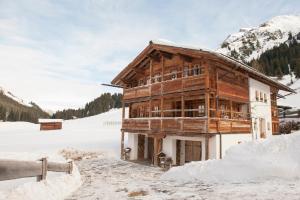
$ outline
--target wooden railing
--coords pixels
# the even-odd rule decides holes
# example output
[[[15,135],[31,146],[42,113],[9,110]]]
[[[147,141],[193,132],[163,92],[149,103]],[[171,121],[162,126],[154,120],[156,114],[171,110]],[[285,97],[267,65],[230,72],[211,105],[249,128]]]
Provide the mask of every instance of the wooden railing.
[[[0,159],[0,181],[16,179],[22,178],[33,177],[37,177],[37,181],[45,180],[47,175],[47,171],[58,172],[65,172],[71,174],[73,169],[73,162],[64,163],[48,162],[46,158],[43,158],[38,161],[26,161],[12,160]]]
[[[150,96],[165,94],[177,92],[194,90],[203,89],[205,88],[205,76],[203,75],[199,75],[197,76],[191,76],[182,78],[178,78],[173,80],[169,80],[161,82],[153,83],[149,85],[145,85],[132,88],[125,89],[124,91],[124,95],[123,99],[126,100],[144,97]]]
[[[164,117],[166,118],[140,118],[124,119],[122,126],[122,129],[129,131],[148,131],[157,132],[161,131],[163,132],[182,133],[186,132],[191,133],[193,132],[202,133],[206,132],[206,119],[201,117],[197,118],[198,117],[192,118],[182,118],[180,117],[176,118],[171,118],[173,117],[168,118]]]

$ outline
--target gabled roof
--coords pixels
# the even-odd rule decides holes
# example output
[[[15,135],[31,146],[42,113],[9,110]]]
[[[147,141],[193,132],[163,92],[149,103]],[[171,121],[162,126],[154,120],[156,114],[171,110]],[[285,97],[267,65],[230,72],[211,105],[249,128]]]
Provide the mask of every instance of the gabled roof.
[[[174,43],[166,41],[155,41],[151,40],[146,48],[113,79],[111,83],[115,85],[121,85],[122,79],[132,71],[134,66],[138,65],[146,57],[155,50],[171,53],[178,54],[186,55],[192,57],[202,57],[206,55],[215,57],[227,62],[231,63],[234,67],[242,69],[248,72],[250,77],[254,79],[258,79],[269,85],[272,85],[278,88],[278,89],[294,93],[297,93],[293,89],[265,75],[251,67],[235,59],[220,53],[211,50],[205,49],[189,46],[178,45]]]

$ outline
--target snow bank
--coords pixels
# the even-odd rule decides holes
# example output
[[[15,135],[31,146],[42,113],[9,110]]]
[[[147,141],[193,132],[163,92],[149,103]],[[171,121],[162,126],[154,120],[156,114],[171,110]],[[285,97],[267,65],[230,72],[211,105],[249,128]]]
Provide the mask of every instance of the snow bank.
[[[221,160],[211,160],[200,162],[193,162],[179,167],[175,167],[162,175],[161,179],[178,181],[183,182],[203,181],[212,183],[219,182],[243,182],[259,180],[264,180],[276,178],[285,179],[300,179],[300,131],[291,135],[286,135],[276,136],[263,140],[245,143],[231,147],[227,152],[225,157]]]

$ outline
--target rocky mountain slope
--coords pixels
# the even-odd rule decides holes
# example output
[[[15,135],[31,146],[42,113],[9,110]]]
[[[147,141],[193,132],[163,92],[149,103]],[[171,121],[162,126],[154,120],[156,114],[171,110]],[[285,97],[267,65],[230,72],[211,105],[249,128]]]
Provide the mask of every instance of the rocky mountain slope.
[[[239,32],[229,35],[225,40],[217,51],[224,54],[235,58],[245,62],[249,62],[254,59],[257,59],[261,54],[267,50],[279,45],[287,41],[289,37],[297,35],[300,31],[300,15],[285,15],[281,16],[277,16],[262,24],[257,27],[249,28],[242,28]]]

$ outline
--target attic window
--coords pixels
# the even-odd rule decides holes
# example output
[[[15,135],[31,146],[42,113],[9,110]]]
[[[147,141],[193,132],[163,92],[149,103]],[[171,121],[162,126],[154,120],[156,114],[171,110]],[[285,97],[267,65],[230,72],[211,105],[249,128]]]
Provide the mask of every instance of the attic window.
[[[263,95],[261,91],[260,94],[260,101],[263,102]]]

